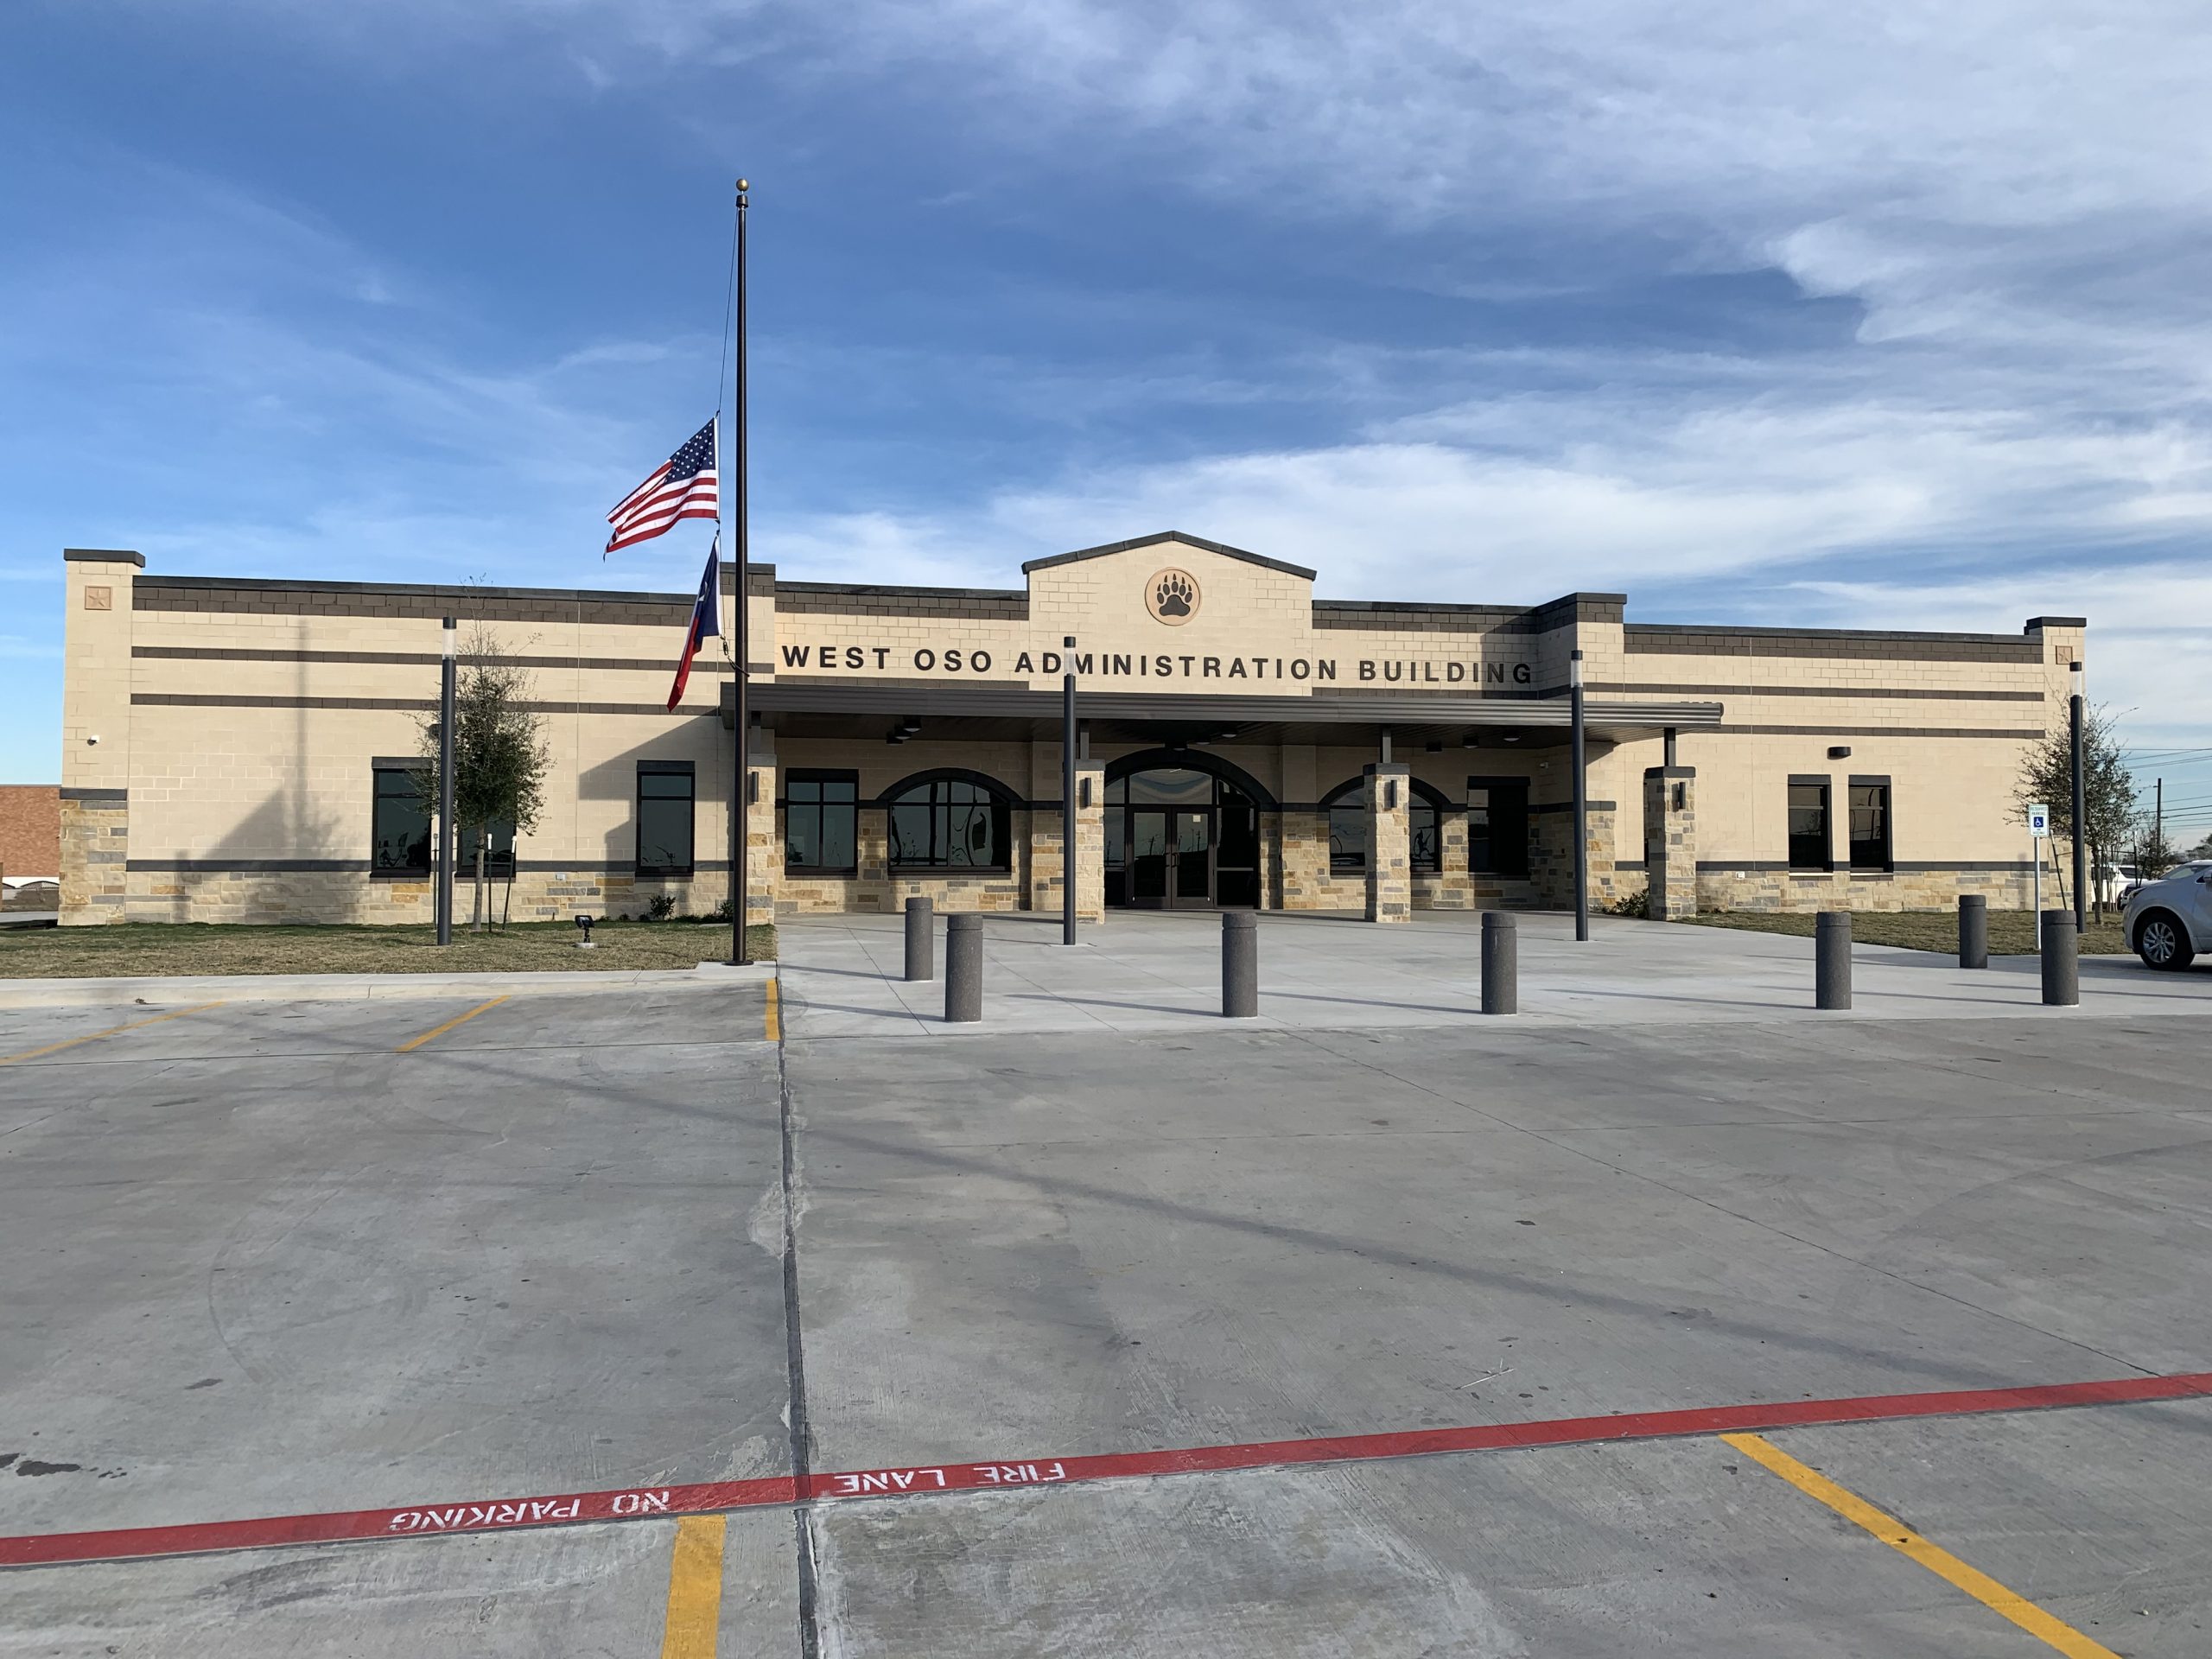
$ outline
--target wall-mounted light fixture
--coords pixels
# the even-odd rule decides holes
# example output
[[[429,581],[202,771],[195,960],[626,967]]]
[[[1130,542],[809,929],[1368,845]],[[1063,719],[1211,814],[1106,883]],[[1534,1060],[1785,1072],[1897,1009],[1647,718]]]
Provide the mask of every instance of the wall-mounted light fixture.
[[[1079,780],[1078,788],[1078,803],[1080,807],[1086,810],[1091,807],[1093,797],[1092,791],[1092,779],[1087,776]]]
[[[1827,748],[1827,758],[1831,760],[1841,760],[1850,758],[1853,750],[1848,746],[1834,746]]]

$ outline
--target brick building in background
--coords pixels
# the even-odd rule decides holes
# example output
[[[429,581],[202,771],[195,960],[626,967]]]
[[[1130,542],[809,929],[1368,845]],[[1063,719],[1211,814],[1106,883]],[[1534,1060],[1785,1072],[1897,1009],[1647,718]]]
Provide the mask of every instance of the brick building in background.
[[[54,785],[0,785],[0,872],[11,879],[37,877],[57,878],[60,872],[60,790]]]

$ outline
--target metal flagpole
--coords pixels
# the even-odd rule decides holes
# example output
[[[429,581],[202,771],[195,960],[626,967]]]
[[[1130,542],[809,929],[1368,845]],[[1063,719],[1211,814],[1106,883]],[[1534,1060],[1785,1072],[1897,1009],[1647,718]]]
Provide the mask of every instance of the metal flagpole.
[[[2083,727],[2084,708],[2082,664],[2077,660],[2069,666],[2071,685],[2069,701],[2074,893],[2077,934],[2088,927],[2088,832],[2085,822],[2085,780],[2083,772]]]
[[[1075,637],[1064,637],[1064,694],[1062,836],[1063,840],[1063,944],[1071,945],[1077,943],[1077,684],[1074,658]]]
[[[749,182],[741,178],[736,182],[734,419],[733,512],[736,602],[734,608],[734,714],[732,838],[732,963],[741,966],[749,962],[747,931],[750,795],[749,747],[748,502],[747,489],[747,229]]]
[[[1570,660],[1570,723],[1571,765],[1573,771],[1573,810],[1574,908],[1575,939],[1586,943],[1590,938],[1588,883],[1586,753],[1583,652],[1578,648],[1572,651]]]
[[[456,698],[455,617],[443,619],[439,747],[436,874],[435,905],[437,944],[451,945],[454,892],[454,864],[458,842],[454,830]]]

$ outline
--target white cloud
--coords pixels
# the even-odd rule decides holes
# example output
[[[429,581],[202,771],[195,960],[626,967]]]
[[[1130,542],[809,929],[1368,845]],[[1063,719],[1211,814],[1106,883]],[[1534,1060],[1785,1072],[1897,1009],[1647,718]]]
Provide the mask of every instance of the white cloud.
[[[1173,525],[1317,565],[1332,592],[1536,599],[1571,588],[1683,588],[1716,604],[1814,606],[1838,622],[2010,630],[2035,611],[2088,612],[2131,702],[2172,733],[2206,718],[2202,639],[2133,633],[2202,594],[2173,549],[2212,534],[2212,338],[2202,297],[2212,236],[2212,22],[2185,0],[1733,4],[1559,0],[1537,8],[1382,0],[1351,8],[1306,0],[864,0],[845,8],[716,0],[384,0],[346,8],[247,8],[391,60],[446,30],[543,45],[582,98],[610,99],[773,54],[778,79],[813,87],[825,123],[867,120],[876,88],[940,99],[940,117],[1036,168],[1138,178],[1224,216],[1294,225],[1338,270],[1472,301],[1572,289],[1580,269],[1507,270],[1491,255],[1529,229],[1578,247],[1635,250],[1646,266],[1592,273],[1633,285],[1692,273],[1780,272],[1804,296],[1855,307],[1851,327],[1710,357],[1602,340],[1580,353],[1391,353],[1357,338],[1288,350],[1271,366],[1281,397],[1340,398],[1339,430],[1291,446],[1224,437],[1194,460],[1110,465],[1065,425],[1039,422],[1036,445],[1060,457],[1056,484],[1023,489],[972,476],[909,504],[856,481],[849,509],[761,524],[755,547],[802,575],[960,583],[1007,578],[1021,556]],[[324,380],[450,448],[483,419],[519,422],[566,480],[641,439],[591,409],[567,367],[470,371],[349,341],[268,340],[257,386],[279,419]],[[1004,360],[969,382],[1019,408],[1126,409],[1151,391],[1175,407],[1260,403],[1270,389],[1244,365],[1143,364],[1078,386],[1064,366]],[[363,509],[397,547],[418,527],[474,518],[446,496]],[[576,375],[651,369],[656,346],[569,344]],[[404,280],[343,249],[327,257],[350,293],[407,292]],[[500,73],[499,54],[464,53],[474,73]]]

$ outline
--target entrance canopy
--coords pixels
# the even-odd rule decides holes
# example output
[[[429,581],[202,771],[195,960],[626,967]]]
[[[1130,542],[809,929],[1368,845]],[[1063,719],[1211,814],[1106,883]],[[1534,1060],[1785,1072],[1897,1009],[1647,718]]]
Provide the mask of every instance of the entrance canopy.
[[[1165,695],[1088,691],[1078,682],[1079,712],[1095,742],[1192,743],[1230,741],[1298,744],[1340,744],[1356,730],[1388,728],[1399,743],[1459,742],[1491,731],[1525,735],[1533,747],[1567,741],[1571,717],[1567,694],[1483,695],[1318,693],[1306,696]],[[795,736],[887,735],[904,725],[937,740],[1053,741],[1061,728],[1060,696],[1021,687],[876,680],[817,683],[786,678],[754,683],[748,696],[762,727]],[[1718,728],[1724,710],[1720,702],[1591,698],[1585,708],[1588,734],[1594,741],[1620,741],[1669,728],[1686,732]],[[734,721],[734,686],[724,685],[721,709],[725,727]]]

